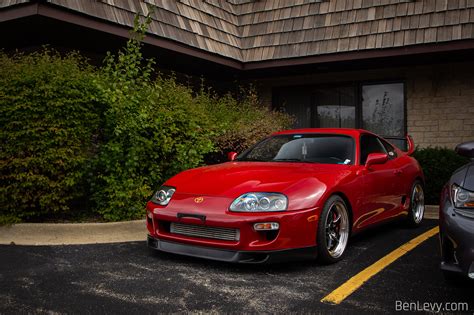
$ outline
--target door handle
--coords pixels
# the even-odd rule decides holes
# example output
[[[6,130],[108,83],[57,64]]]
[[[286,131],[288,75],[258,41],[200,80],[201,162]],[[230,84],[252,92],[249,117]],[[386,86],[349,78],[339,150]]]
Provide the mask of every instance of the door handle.
[[[396,170],[395,170],[392,172],[396,175],[402,175],[403,173],[403,171],[398,169]]]

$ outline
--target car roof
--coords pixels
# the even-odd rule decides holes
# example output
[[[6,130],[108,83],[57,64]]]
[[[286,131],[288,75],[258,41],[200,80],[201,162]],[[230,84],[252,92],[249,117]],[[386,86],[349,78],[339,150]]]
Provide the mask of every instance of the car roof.
[[[349,136],[356,137],[357,137],[361,134],[365,133],[372,134],[374,134],[370,132],[362,129],[344,128],[305,128],[303,129],[294,129],[281,131],[273,133],[272,135],[298,134],[309,133],[333,134],[347,135]]]

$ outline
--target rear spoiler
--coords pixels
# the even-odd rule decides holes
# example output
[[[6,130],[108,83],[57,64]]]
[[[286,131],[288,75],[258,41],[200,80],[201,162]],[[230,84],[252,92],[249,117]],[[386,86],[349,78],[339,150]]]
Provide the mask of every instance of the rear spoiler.
[[[392,143],[392,144],[396,146],[403,151],[408,155],[412,155],[414,153],[415,149],[415,145],[413,139],[409,134],[405,137],[381,136],[385,139]]]
[[[412,155],[414,153],[415,149],[415,144],[412,137],[409,135],[406,136],[407,144],[407,155]]]

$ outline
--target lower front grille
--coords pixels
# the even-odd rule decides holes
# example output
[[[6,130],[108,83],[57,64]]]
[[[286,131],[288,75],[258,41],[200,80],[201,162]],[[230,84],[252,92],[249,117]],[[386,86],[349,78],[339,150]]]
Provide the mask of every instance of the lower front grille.
[[[233,241],[239,241],[240,237],[240,233],[239,229],[230,228],[214,227],[198,225],[192,225],[172,222],[170,225],[170,233],[201,238],[215,239]]]

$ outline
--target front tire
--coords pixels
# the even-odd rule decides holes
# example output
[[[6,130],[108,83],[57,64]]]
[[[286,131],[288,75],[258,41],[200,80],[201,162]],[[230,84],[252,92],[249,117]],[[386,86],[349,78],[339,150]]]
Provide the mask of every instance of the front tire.
[[[342,259],[347,246],[350,232],[350,224],[348,208],[344,200],[339,195],[332,195],[326,202],[323,208],[318,225],[317,240],[318,258],[321,263],[328,264],[334,263]]]
[[[408,226],[413,227],[418,227],[421,223],[423,219],[425,209],[424,198],[424,192],[422,183],[417,179],[413,184],[411,189],[410,196],[410,206],[407,217],[406,222]]]

